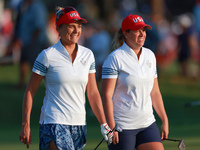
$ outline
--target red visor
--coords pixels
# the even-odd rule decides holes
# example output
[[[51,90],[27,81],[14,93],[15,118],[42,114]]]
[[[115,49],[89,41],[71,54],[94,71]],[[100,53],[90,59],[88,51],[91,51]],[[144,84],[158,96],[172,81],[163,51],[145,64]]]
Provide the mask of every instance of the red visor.
[[[56,22],[56,26],[59,26],[64,23],[66,24],[73,23],[77,21],[81,21],[81,23],[87,23],[87,20],[84,19],[80,17],[79,13],[78,12],[74,10],[75,11],[71,11],[66,13],[59,18]]]

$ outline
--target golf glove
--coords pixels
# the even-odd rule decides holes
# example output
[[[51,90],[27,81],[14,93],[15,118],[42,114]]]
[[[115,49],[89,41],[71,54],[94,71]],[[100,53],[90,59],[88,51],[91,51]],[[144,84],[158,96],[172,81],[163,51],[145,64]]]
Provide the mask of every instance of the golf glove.
[[[100,126],[101,128],[101,134],[103,135],[104,139],[104,140],[108,142],[108,144],[111,144],[112,142],[113,133],[111,129],[110,128],[107,123],[105,123]]]

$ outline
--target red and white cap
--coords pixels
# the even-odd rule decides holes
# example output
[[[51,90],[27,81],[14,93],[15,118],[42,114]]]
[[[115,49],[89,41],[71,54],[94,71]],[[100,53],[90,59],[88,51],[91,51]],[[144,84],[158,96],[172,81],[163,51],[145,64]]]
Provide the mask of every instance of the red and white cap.
[[[124,31],[129,30],[127,29],[133,30],[135,31],[140,29],[144,27],[145,27],[150,30],[153,28],[149,25],[145,24],[145,23],[142,17],[138,16],[139,15],[134,15],[130,14],[130,15],[124,18],[122,22],[122,31]]]
[[[59,26],[64,23],[66,24],[73,23],[77,21],[81,21],[81,23],[87,23],[87,20],[80,17],[79,13],[78,12],[75,8],[71,7],[65,7],[67,8],[58,11],[57,14],[56,22],[56,26]]]

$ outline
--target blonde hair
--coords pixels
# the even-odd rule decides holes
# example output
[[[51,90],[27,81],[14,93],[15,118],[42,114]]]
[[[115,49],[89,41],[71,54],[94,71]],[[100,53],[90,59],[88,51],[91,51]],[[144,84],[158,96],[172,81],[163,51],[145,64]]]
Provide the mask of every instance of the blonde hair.
[[[123,45],[123,44],[125,41],[125,37],[123,33],[122,28],[120,28],[116,33],[112,42],[112,46],[113,50],[117,49],[118,48]]]
[[[65,8],[58,6],[57,5],[55,9],[56,11],[56,21],[57,21],[62,13],[62,10]]]

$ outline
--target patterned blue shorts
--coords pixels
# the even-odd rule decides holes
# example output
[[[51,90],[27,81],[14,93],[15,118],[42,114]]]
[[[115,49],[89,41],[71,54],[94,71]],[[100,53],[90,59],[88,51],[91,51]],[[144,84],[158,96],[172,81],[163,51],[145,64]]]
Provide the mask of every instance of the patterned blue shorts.
[[[40,150],[49,150],[49,142],[53,140],[58,150],[81,150],[85,147],[86,143],[86,139],[87,133],[86,125],[80,126],[65,125],[57,124],[40,124],[39,130],[40,142],[40,146],[39,144]]]

